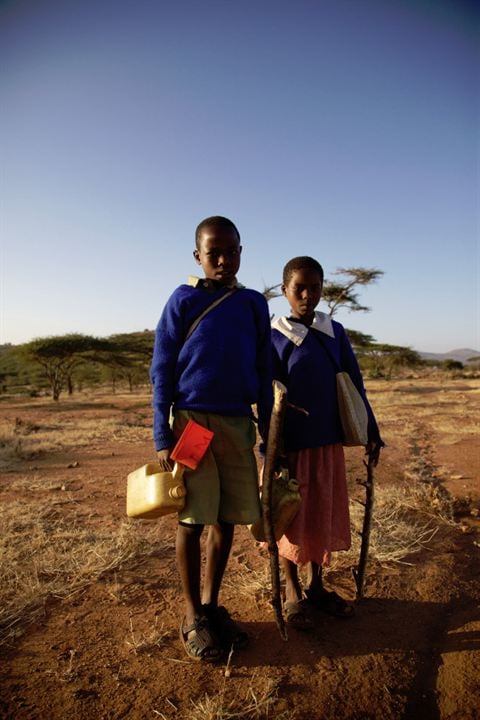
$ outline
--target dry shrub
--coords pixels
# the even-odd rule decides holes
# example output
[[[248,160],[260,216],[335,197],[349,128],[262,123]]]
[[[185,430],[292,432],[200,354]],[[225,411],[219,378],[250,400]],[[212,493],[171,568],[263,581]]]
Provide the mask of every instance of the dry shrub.
[[[76,512],[74,508],[66,510],[64,504],[61,513],[55,506],[17,501],[0,506],[0,522],[2,529],[0,544],[0,644],[20,634],[24,624],[35,618],[50,597],[66,597],[96,579],[103,573],[115,569],[132,558],[149,554],[159,547],[154,529],[122,522],[116,529],[105,529],[100,525],[91,528]]]
[[[381,563],[398,563],[409,564],[405,558],[426,548],[437,532],[440,525],[448,521],[445,514],[444,505],[436,507],[431,500],[432,486],[426,483],[414,482],[407,486],[376,486],[370,537],[369,557]],[[353,500],[350,505],[352,529],[352,546],[349,551],[335,554],[331,565],[331,569],[355,565],[359,557],[364,509],[362,505]]]

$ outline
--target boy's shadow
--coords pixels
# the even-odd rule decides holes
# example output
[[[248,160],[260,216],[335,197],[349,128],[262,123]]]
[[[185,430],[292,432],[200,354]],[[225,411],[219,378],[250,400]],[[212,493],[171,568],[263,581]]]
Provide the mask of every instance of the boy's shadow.
[[[477,603],[469,597],[464,602],[438,603],[366,598],[355,606],[356,612],[353,618],[345,619],[335,618],[315,610],[312,616],[314,627],[311,631],[305,632],[288,628],[288,642],[282,640],[274,621],[258,623],[243,623],[252,638],[249,646],[234,656],[234,664],[246,667],[272,666],[285,668],[302,665],[307,672],[316,672],[316,665],[321,658],[329,658],[332,663],[343,658],[376,654],[385,656],[403,653],[415,662],[415,677],[411,683],[407,702],[410,710],[424,717],[439,718],[435,692],[439,668],[442,664],[442,656],[450,652],[480,651],[480,630],[461,630],[466,624],[480,621],[480,610]]]

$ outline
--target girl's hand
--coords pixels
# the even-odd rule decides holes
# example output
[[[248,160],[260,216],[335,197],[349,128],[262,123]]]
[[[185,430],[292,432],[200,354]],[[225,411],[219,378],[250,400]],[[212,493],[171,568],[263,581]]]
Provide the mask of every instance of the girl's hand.
[[[166,448],[156,452],[159,464],[161,468],[164,472],[170,472],[172,469],[172,464],[169,458],[171,450],[172,449]]]
[[[369,441],[365,447],[365,454],[369,456],[369,460],[371,460],[375,468],[378,464],[380,456],[380,451],[384,445],[382,443],[373,441]]]

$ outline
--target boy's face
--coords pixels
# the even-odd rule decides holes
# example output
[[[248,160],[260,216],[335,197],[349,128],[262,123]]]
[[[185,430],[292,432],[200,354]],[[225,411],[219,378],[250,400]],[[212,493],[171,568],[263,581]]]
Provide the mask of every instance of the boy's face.
[[[193,254],[197,263],[202,266],[206,278],[217,281],[223,285],[229,285],[233,283],[237,272],[240,266],[240,257],[242,248],[237,234],[233,228],[217,226],[206,226],[201,232],[198,243],[198,248],[194,250]]]
[[[293,272],[287,284],[282,286],[282,290],[290,305],[293,317],[297,318],[306,324],[312,324],[315,309],[320,301],[323,285],[321,275],[316,271],[309,269],[300,269]]]

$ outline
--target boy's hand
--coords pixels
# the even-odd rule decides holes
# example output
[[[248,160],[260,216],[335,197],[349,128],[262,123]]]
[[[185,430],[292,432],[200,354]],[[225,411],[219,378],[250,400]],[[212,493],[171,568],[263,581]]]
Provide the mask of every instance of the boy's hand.
[[[164,472],[170,472],[172,469],[172,464],[169,458],[170,454],[170,449],[166,448],[156,452],[159,464],[161,468]]]

